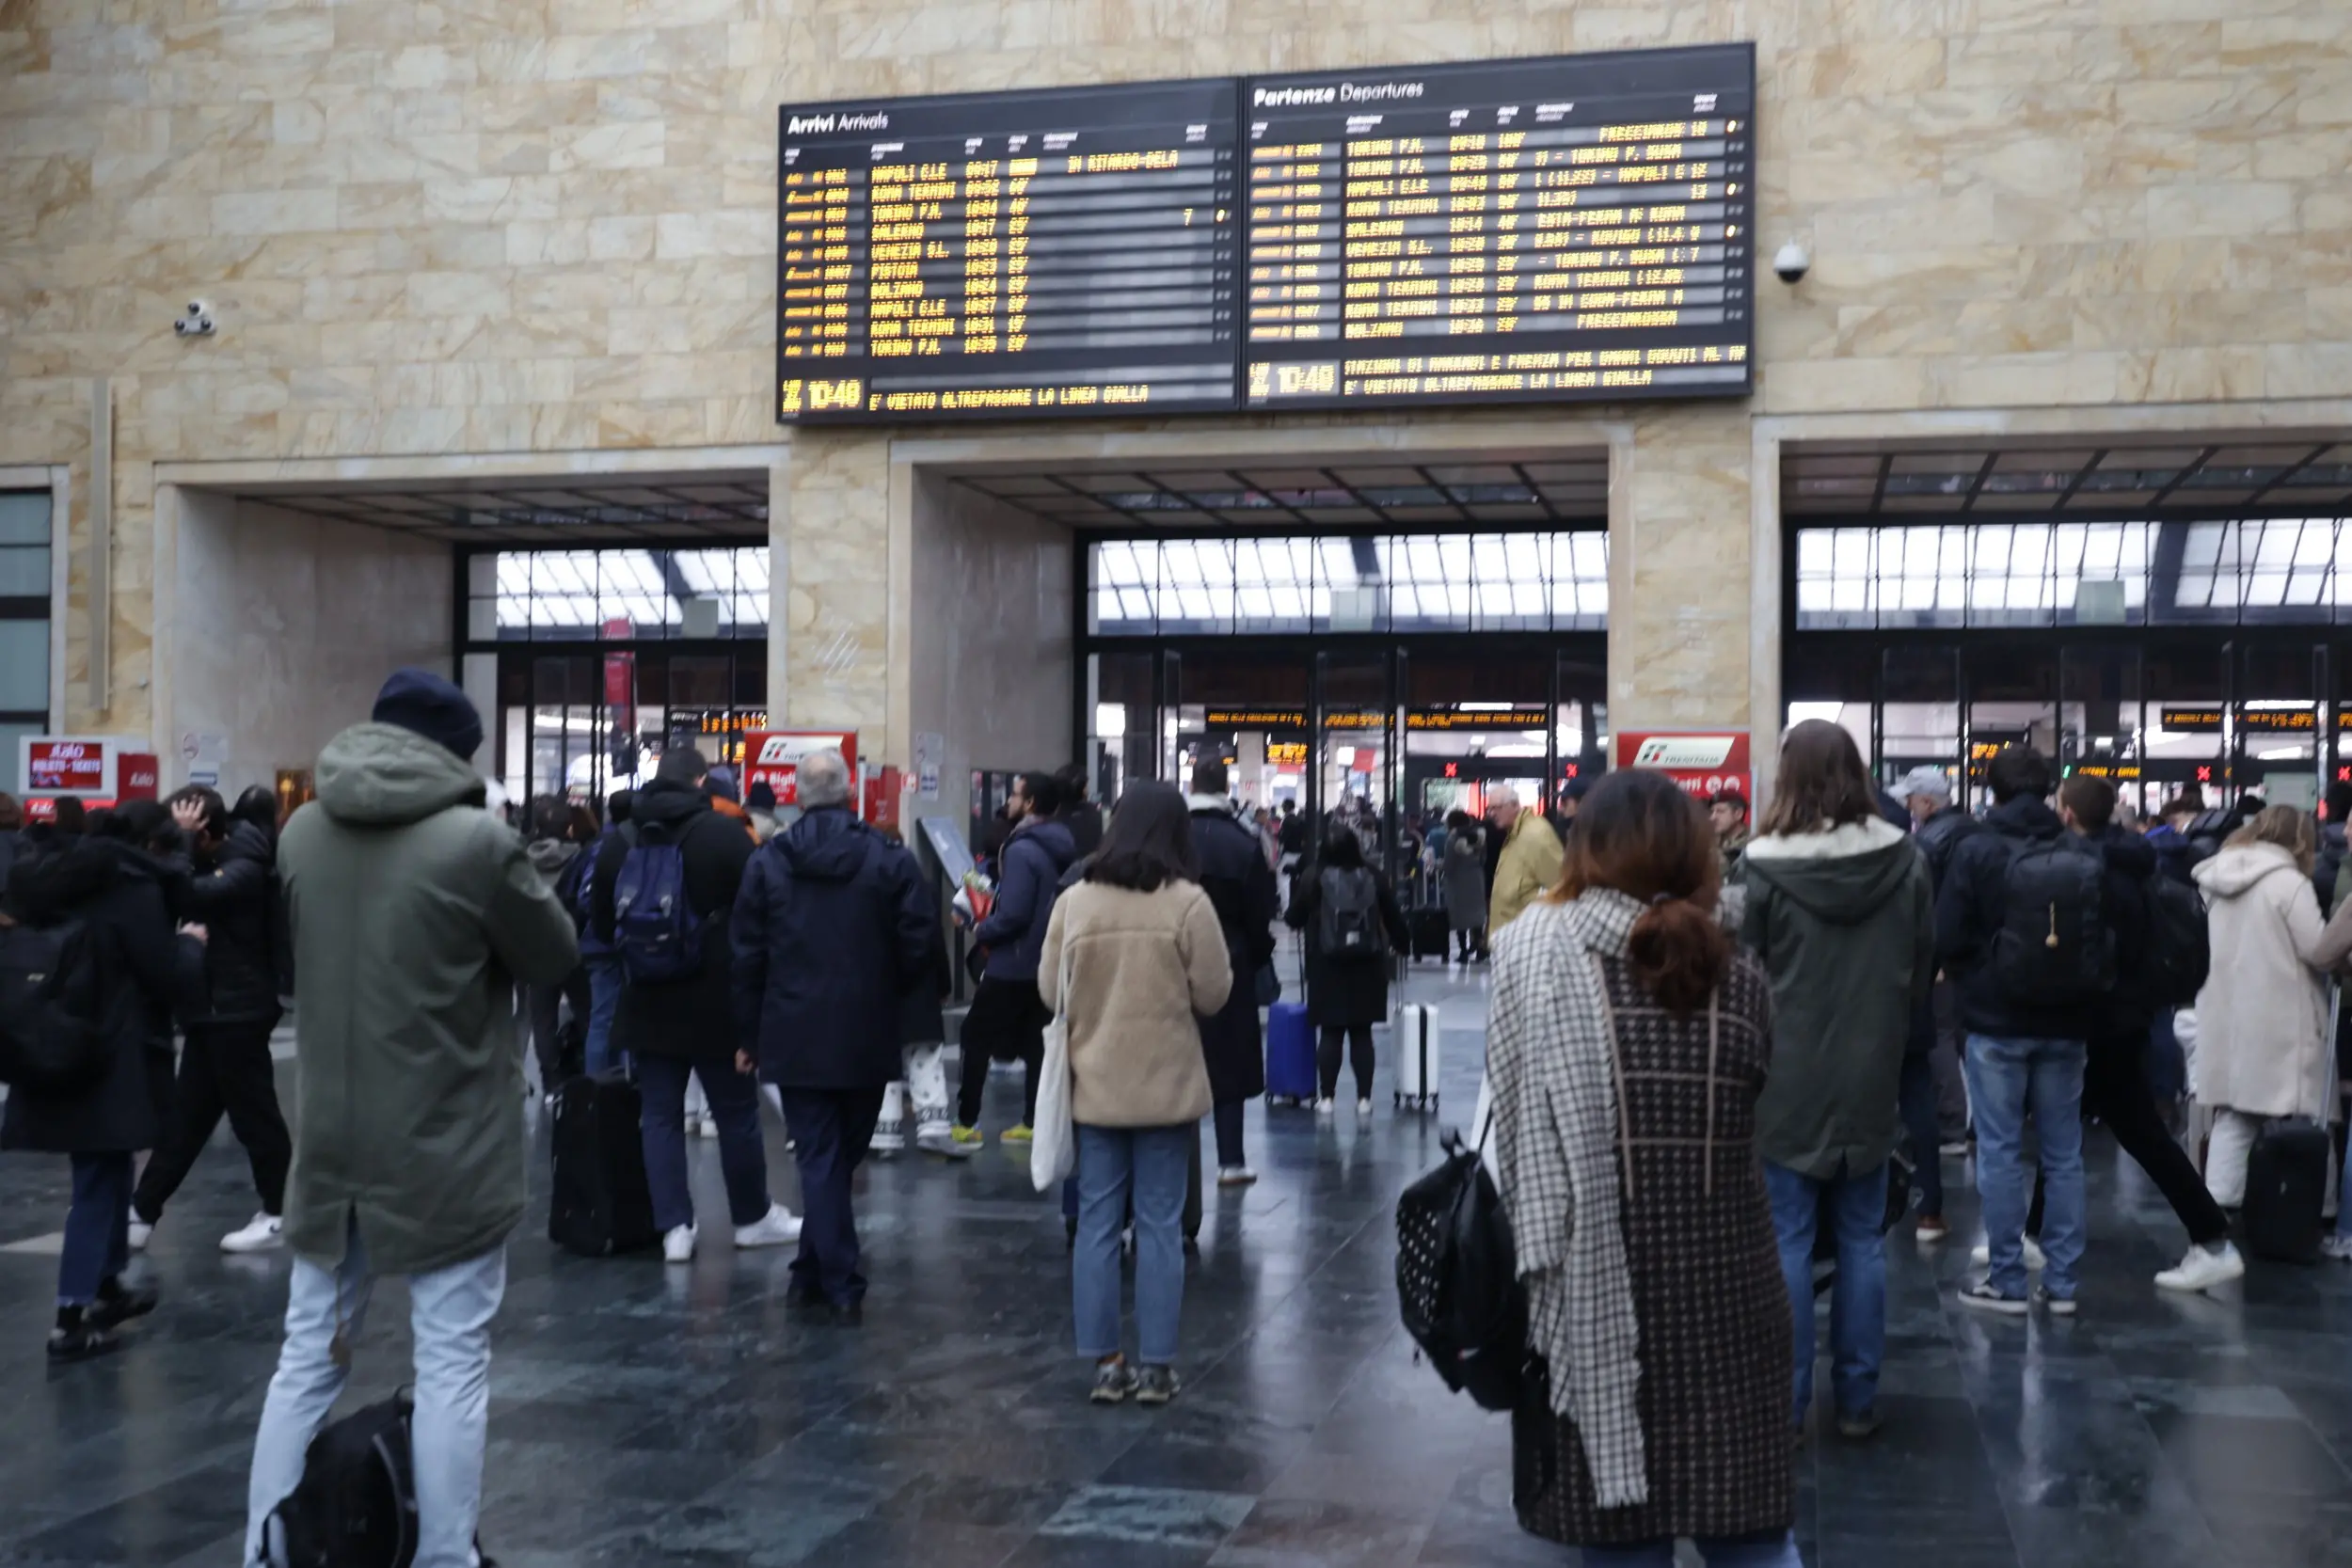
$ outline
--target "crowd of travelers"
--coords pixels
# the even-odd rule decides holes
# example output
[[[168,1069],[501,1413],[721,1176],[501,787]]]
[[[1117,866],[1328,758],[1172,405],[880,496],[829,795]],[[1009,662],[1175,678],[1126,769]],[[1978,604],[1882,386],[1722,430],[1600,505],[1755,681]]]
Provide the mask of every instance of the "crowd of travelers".
[[[317,799],[279,826],[274,795],[201,789],[31,826],[0,796],[0,937],[41,943],[56,976],[6,1035],[9,1065],[73,1063],[11,1085],[0,1147],[68,1155],[72,1172],[50,1356],[102,1355],[160,1296],[129,1270],[224,1115],[248,1159],[259,1209],[220,1247],[293,1254],[283,1344],[256,1436],[247,1513],[257,1560],[342,1388],[376,1280],[405,1277],[414,1335],[413,1479],[419,1564],[470,1564],[481,1496],[490,1333],[526,1192],[526,1033],[542,1085],[626,1077],[661,1256],[684,1264],[698,1249],[687,1140],[698,1126],[716,1138],[735,1248],[793,1245],[788,1304],[846,1327],[865,1316],[852,1180],[866,1156],[914,1147],[949,1162],[973,1154],[991,1063],[1019,1065],[1025,1111],[998,1141],[1040,1145],[1041,1097],[1068,1132],[1073,1322],[1095,1402],[1172,1401],[1206,1117],[1221,1186],[1250,1184],[1243,1107],[1267,1090],[1266,1007],[1279,997],[1277,925],[1297,931],[1322,1112],[1350,1069],[1360,1117],[1370,1116],[1375,1026],[1391,1016],[1392,958],[1413,942],[1397,890],[1350,818],[1239,811],[1215,756],[1176,787],[1132,784],[1106,816],[1070,770],[1015,777],[986,907],[958,911],[977,977],[953,1100],[942,1065],[951,948],[937,895],[903,843],[859,819],[839,752],[803,758],[790,805],[683,746],[601,811],[551,798],[526,802],[520,832],[487,805],[473,705],[440,676],[403,670],[319,758]],[[1991,807],[1972,816],[1935,768],[1879,789],[1843,727],[1806,721],[1786,734],[1761,820],[1736,789],[1699,801],[1661,774],[1611,773],[1551,816],[1494,784],[1483,821],[1453,812],[1419,846],[1459,963],[1493,960],[1482,1141],[1515,1242],[1531,1388],[1514,1418],[1524,1525],[1605,1563],[1662,1564],[1691,1536],[1710,1563],[1793,1564],[1791,1451],[1813,1416],[1817,1292],[1831,1308],[1822,1425],[1857,1441],[1879,1430],[1889,1228],[1947,1238],[1945,1159],[1972,1148],[1985,1240],[1957,1304],[1988,1314],[2073,1316],[2083,1305],[2085,1119],[2102,1122],[2174,1208],[2188,1246],[2156,1286],[2195,1292],[2241,1277],[2249,1168],[2280,1118],[2333,1119],[2337,1071],[2327,979],[2352,958],[2342,785],[2320,821],[2294,808],[2177,800],[2139,831],[2106,784],[2009,745],[1982,771]],[[771,1195],[762,1095],[783,1117],[804,1214]],[[296,1115],[278,1106],[270,1036],[298,997]],[[1951,1078],[1964,1085],[1964,1140],[1943,1125]],[[1122,1330],[1121,1256],[1133,1248],[1134,1339]],[[2352,1207],[2325,1250],[2352,1258]]]

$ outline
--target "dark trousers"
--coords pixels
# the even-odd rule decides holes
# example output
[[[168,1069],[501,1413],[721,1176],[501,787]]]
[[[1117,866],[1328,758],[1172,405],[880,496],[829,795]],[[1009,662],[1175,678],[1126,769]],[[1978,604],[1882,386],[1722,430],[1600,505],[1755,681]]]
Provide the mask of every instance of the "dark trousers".
[[[1460,961],[1467,962],[1485,950],[1485,931],[1483,927],[1455,927],[1454,934],[1457,945],[1457,957]]]
[[[139,1180],[132,1203],[143,1223],[153,1225],[183,1182],[224,1115],[247,1155],[254,1185],[263,1212],[280,1216],[292,1150],[290,1135],[276,1097],[269,1042],[275,1019],[190,1026],[178,1067],[171,1122]]]
[[[134,1156],[128,1152],[72,1154],[72,1199],[65,1225],[58,1272],[57,1306],[86,1306],[95,1300],[102,1281],[119,1275],[127,1265],[129,1211]]]
[[[1944,1198],[1940,1166],[1940,1135],[1937,1089],[1932,1055],[1928,1052],[1910,1052],[1902,1060],[1899,1089],[1900,1114],[1910,1140],[1914,1164],[1914,1209],[1922,1217],[1941,1217]]]
[[[961,1031],[961,1066],[957,1112],[958,1125],[977,1127],[991,1061],[1021,1061],[1025,1066],[1025,1125],[1033,1125],[1042,1052],[1042,1030],[1051,1020],[1035,981],[983,978],[976,992]]]
[[[580,964],[562,982],[529,985],[526,989],[531,1033],[544,1090],[548,1091],[584,1069],[586,1037],[593,1012],[593,987],[586,964]],[[569,998],[575,1026],[567,1033],[559,1030],[560,1002]]]
[[[1375,1066],[1375,1053],[1372,1024],[1361,1024],[1345,1027],[1327,1026],[1321,1028],[1317,1053],[1321,1098],[1336,1099],[1341,1068],[1343,1037],[1347,1043],[1359,1101],[1371,1099]]]
[[[780,1089],[785,1119],[793,1141],[802,1185],[803,1225],[797,1256],[791,1265],[791,1292],[803,1299],[821,1299],[838,1307],[862,1301],[867,1283],[858,1270],[859,1251],[852,1205],[852,1177],[867,1149],[878,1121],[884,1091],[879,1086],[871,1089],[844,1090]]]
[[[720,1154],[732,1222],[738,1227],[755,1224],[768,1212],[770,1201],[755,1078],[736,1071],[731,1050],[723,1046],[691,1058],[637,1053],[635,1064],[643,1098],[641,1137],[657,1227],[662,1232],[694,1222],[682,1110],[690,1074],[700,1079],[719,1135]]]
[[[1236,1168],[1246,1164],[1244,1147],[1244,1117],[1247,1102],[1236,1101],[1216,1103],[1214,1108],[1214,1124],[1219,1168]]]

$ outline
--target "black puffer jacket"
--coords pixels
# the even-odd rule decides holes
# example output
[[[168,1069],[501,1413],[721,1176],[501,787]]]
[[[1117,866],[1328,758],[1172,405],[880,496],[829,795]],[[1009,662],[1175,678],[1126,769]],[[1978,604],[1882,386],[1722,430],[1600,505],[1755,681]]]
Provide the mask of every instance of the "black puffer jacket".
[[[614,1049],[669,1056],[732,1055],[734,1037],[731,982],[732,950],[729,922],[755,846],[739,822],[715,814],[702,792],[684,783],[658,781],[637,793],[626,829],[604,839],[593,874],[590,921],[599,942],[613,942],[615,884],[632,844],[675,843],[682,851],[686,900],[701,921],[702,969],[694,976],[658,985],[625,981],[614,1012],[612,1039]]]
[[[118,840],[72,838],[58,851],[15,866],[8,894],[11,913],[32,926],[78,916],[92,926],[107,1004],[101,1024],[110,1052],[105,1074],[85,1088],[56,1093],[22,1088],[10,1091],[0,1125],[0,1148],[69,1153],[130,1152],[160,1144],[171,1096],[174,1006],[193,1000],[199,966],[194,938],[176,938],[163,885],[172,866]]]
[[[1239,822],[1220,802],[1194,796],[1190,812],[1192,842],[1200,871],[1199,882],[1213,903],[1227,943],[1233,982],[1225,1006],[1216,1014],[1200,1018],[1200,1026],[1215,1101],[1220,1104],[1247,1101],[1264,1092],[1264,1060],[1254,976],[1275,957],[1273,925],[1279,914],[1278,885],[1256,832]]]
[[[274,1020],[279,1015],[280,979],[278,967],[280,895],[275,870],[276,834],[253,822],[237,820],[217,849],[209,867],[202,867],[178,893],[180,917],[205,926],[208,934],[203,949],[204,996],[188,1022],[208,1023]]]

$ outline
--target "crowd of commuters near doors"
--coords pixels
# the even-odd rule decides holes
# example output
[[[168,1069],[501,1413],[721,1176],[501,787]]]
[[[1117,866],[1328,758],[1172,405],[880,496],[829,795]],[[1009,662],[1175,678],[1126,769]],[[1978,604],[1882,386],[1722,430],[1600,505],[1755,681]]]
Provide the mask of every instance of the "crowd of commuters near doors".
[[[839,753],[806,758],[790,811],[685,748],[601,812],[545,798],[510,827],[473,768],[481,720],[450,682],[406,670],[320,756],[318,799],[281,826],[266,790],[226,802],[206,789],[31,827],[0,797],[0,949],[41,941],[95,987],[44,991],[39,1019],[82,1054],[78,1073],[11,1086],[0,1146],[66,1155],[73,1174],[49,1355],[63,1363],[117,1351],[160,1294],[129,1265],[224,1115],[249,1158],[259,1210],[220,1245],[293,1254],[284,1341],[252,1455],[248,1536],[259,1559],[346,1380],[352,1342],[378,1277],[408,1278],[416,1360],[410,1442],[421,1565],[471,1565],[482,1486],[490,1335],[525,1198],[526,1035],[543,1083],[628,1079],[660,1255],[678,1264],[705,1244],[685,1177],[690,1135],[717,1138],[733,1247],[795,1246],[787,1296],[813,1322],[854,1330],[866,1314],[852,1180],[869,1153],[970,1157],[991,1061],[1020,1064],[1025,1111],[1000,1142],[1067,1141],[1073,1327],[1090,1401],[1161,1405],[1179,1397],[1185,1252],[1202,1185],[1200,1122],[1211,1122],[1219,1184],[1249,1184],[1242,1106],[1263,1094],[1279,928],[1298,933],[1323,1116],[1348,1069],[1362,1118],[1408,917],[1359,820],[1240,812],[1215,759],[1176,787],[1138,783],[1106,814],[1069,772],[1019,775],[993,857],[995,900],[964,919],[977,980],[954,1086],[942,1067],[952,945],[938,898],[905,846],[856,818]],[[1757,823],[1736,793],[1700,803],[1661,775],[1621,771],[1595,783],[1556,823],[1505,791],[1422,836],[1413,863],[1454,940],[1445,958],[1493,963],[1479,1144],[1514,1238],[1526,1390],[1512,1422],[1521,1524],[1606,1564],[1667,1564],[1679,1536],[1716,1564],[1794,1564],[1792,1449],[1818,1433],[1861,1442],[1879,1431],[1888,1233],[1943,1243],[1946,1177],[1973,1176],[1986,1234],[1958,1305],[1993,1315],[2083,1313],[2084,1122],[2103,1123],[2178,1212],[2186,1249],[2155,1288],[2211,1291],[2296,1246],[2352,1259],[2352,1204],[2322,1231],[2340,1085],[2329,983],[2352,953],[2342,789],[2324,813],[2185,800],[2136,825],[2107,785],[2010,746],[1986,768],[1990,809],[1969,816],[1932,768],[1878,789],[1843,728],[1805,721],[1783,736],[1773,797]],[[762,1098],[785,1121],[804,1213],[770,1195]],[[292,1131],[276,1096],[269,1037],[298,1001]],[[1831,1368],[1815,1411],[1816,1291],[1827,1291]]]

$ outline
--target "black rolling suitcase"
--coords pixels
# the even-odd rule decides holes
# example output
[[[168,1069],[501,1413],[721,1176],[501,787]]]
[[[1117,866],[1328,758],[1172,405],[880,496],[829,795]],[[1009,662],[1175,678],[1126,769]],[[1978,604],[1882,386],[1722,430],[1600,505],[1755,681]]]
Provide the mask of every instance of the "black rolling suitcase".
[[[658,1241],[640,1131],[643,1097],[624,1071],[568,1079],[557,1091],[552,1138],[552,1188],[548,1229],[549,1239],[565,1249],[587,1256],[601,1257],[646,1249]]]
[[[2310,1120],[2280,1120],[2268,1123],[2259,1134],[2249,1156],[2242,1222],[2247,1249],[2257,1258],[2311,1264],[2318,1259],[2324,1234],[2323,1212],[2331,1144],[2327,1128]]]
[[[1409,941],[1409,958],[1415,961],[1428,957],[1443,960],[1448,955],[1450,929],[1446,911],[1440,906],[1414,908],[1406,913]]]

